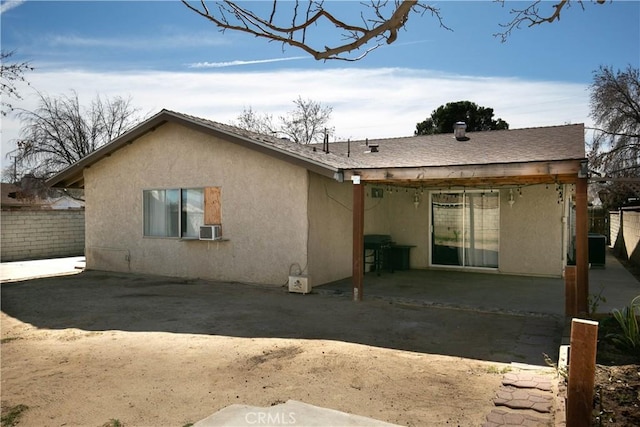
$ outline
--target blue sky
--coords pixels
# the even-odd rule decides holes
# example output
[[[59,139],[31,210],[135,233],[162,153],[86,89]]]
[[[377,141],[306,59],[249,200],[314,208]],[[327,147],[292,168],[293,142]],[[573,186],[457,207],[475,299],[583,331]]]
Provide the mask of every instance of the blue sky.
[[[316,61],[300,50],[230,31],[223,33],[177,1],[112,2],[2,1],[1,26],[2,50],[16,50],[15,60],[28,60],[36,70],[25,75],[31,85],[20,88],[25,99],[13,104],[24,109],[36,108],[36,90],[53,96],[77,91],[82,102],[88,104],[95,95],[131,97],[132,103],[148,114],[167,108],[223,122],[233,121],[245,106],[277,116],[292,109],[295,97],[310,98],[333,107],[333,123],[338,138],[368,138],[409,135],[436,107],[450,101],[469,100],[491,108],[513,128],[589,122],[588,88],[594,71],[601,65],[616,67],[640,66],[640,3],[636,1],[615,1],[601,5],[585,3],[584,11],[577,2],[563,12],[560,22],[516,30],[505,44],[493,36],[510,19],[509,10],[527,4],[522,2],[458,1],[428,2],[440,8],[445,24],[454,31],[443,30],[430,15],[412,15],[395,44],[377,49],[359,62]],[[8,164],[5,154],[13,148],[21,125],[14,115],[2,119],[2,165]],[[362,6],[354,1],[328,1],[327,6],[345,20],[357,19]],[[310,37],[335,37],[328,27],[320,25]],[[552,2],[542,2],[541,11],[551,10]],[[246,6],[264,7],[256,2],[241,2]]]

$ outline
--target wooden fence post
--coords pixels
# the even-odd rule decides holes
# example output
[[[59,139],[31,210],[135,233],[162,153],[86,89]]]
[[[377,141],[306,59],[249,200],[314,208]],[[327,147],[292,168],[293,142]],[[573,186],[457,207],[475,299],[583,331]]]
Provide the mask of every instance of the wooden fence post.
[[[571,325],[569,365],[569,376],[567,392],[567,399],[566,422],[567,427],[582,427],[591,425],[595,376],[595,369],[597,344],[598,322],[580,319],[573,319]]]

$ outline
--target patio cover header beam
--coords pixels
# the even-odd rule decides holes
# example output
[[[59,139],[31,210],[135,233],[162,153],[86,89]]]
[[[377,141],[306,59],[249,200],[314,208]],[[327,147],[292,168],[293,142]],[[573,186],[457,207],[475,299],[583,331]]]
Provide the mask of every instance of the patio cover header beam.
[[[409,185],[413,183],[432,182],[455,183],[462,186],[461,181],[467,181],[466,186],[492,183],[505,185],[510,184],[541,183],[574,183],[577,175],[580,171],[580,159],[549,162],[536,162],[478,165],[466,165],[398,168],[356,169],[344,171],[344,181],[351,180],[351,176],[359,176],[362,182],[395,183],[404,183]]]

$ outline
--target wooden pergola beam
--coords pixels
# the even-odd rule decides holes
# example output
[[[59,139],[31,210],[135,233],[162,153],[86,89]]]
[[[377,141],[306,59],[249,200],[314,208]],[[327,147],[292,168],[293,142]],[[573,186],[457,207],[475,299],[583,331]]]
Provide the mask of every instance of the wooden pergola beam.
[[[512,177],[492,177],[468,179],[444,179],[410,180],[373,180],[365,181],[366,184],[385,186],[387,185],[414,188],[468,188],[472,187],[489,189],[507,186],[523,186],[545,184],[553,185],[558,184],[571,184],[575,183],[575,175],[555,175],[553,176],[525,177],[516,176]]]
[[[475,182],[488,182],[493,180],[507,182],[519,181],[524,182],[554,182],[561,177],[567,182],[573,182],[580,171],[580,160],[566,160],[566,161],[475,165],[440,166],[430,167],[384,168],[349,170],[344,172],[344,179],[349,180],[354,176],[359,176],[360,181],[369,182],[398,183],[409,184],[413,183],[436,182],[468,182],[467,186],[471,186]]]

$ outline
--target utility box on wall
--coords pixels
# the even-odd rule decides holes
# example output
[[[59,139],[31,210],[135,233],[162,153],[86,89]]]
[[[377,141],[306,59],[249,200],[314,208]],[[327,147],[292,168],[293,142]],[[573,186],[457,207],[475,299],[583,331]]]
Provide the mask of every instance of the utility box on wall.
[[[605,264],[606,254],[605,250],[606,244],[606,236],[598,234],[592,233],[588,233],[588,258],[592,268],[605,268]]]
[[[306,276],[289,276],[289,280],[288,284],[289,292],[299,293],[306,294],[311,292],[311,288],[309,278]]]

